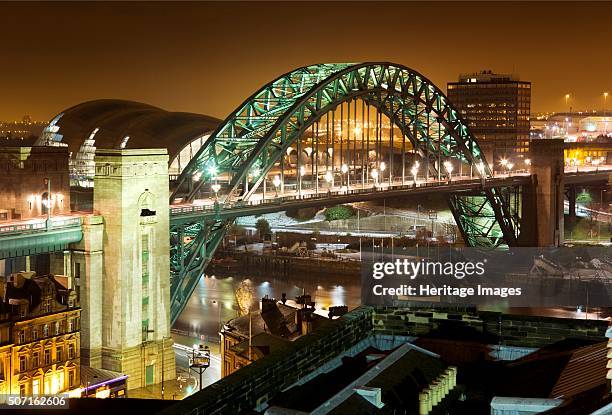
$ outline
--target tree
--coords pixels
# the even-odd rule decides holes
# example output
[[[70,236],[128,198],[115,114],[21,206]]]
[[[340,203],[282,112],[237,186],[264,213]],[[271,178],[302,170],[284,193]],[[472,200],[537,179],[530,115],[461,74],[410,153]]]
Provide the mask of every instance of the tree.
[[[243,280],[235,291],[235,297],[239,307],[239,315],[242,316],[248,314],[253,301],[254,294],[254,290],[251,284],[248,280]]]
[[[349,219],[354,216],[355,212],[354,208],[350,206],[342,205],[338,205],[325,209],[324,214],[327,221]]]
[[[576,196],[576,202],[587,205],[585,204],[590,204],[593,200],[592,196],[591,195],[588,191],[584,190]]]
[[[266,236],[264,235],[269,235],[272,233],[271,228],[269,223],[266,219],[262,218],[258,219],[255,226],[258,232],[260,238],[264,238]]]

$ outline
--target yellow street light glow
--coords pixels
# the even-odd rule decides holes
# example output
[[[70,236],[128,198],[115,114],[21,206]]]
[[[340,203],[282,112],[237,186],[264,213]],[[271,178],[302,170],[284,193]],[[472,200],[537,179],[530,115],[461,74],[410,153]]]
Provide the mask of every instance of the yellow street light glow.
[[[371,172],[371,174],[372,178],[376,180],[378,178],[379,174],[377,169],[373,169]]]
[[[386,169],[386,164],[384,161],[380,163],[380,168],[381,172],[384,172]]]
[[[342,173],[347,173],[348,171],[348,166],[346,164],[342,164],[341,169]]]
[[[332,171],[327,171],[325,175],[325,179],[329,184],[332,181],[333,177],[332,173],[330,172]]]
[[[304,176],[306,174],[306,170],[304,166],[301,166],[300,169],[300,176]]]

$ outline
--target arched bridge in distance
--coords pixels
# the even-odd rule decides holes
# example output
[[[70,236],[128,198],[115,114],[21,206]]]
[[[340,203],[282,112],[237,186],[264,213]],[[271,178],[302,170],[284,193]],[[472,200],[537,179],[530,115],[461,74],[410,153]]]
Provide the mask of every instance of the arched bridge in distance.
[[[236,217],[310,205],[334,204],[418,192],[445,191],[457,225],[467,245],[484,247],[515,246],[519,235],[519,198],[516,192],[517,185],[528,179],[528,174],[510,174],[511,166],[503,177],[494,176],[466,122],[439,88],[421,74],[405,66],[386,62],[359,63],[319,64],[296,69],[281,76],[264,86],[247,99],[219,125],[178,177],[171,199],[171,321],[176,321],[225,233]]]

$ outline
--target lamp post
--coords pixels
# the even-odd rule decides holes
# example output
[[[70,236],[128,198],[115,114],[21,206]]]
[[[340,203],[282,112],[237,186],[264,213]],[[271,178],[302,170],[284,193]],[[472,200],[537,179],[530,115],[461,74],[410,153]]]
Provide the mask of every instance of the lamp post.
[[[190,371],[193,370],[199,374],[199,390],[202,390],[202,376],[204,372],[210,365],[210,351],[208,347],[200,344],[194,344],[191,356],[189,359],[189,367]]]
[[[277,175],[275,175],[273,179],[273,184],[275,188],[275,196],[278,197],[278,187],[281,183],[280,177]]]
[[[300,197],[301,197],[302,189],[302,185],[303,177],[305,176],[306,172],[306,170],[304,166],[300,166],[299,173],[299,185],[298,192]]]
[[[218,183],[216,183],[212,185],[211,188],[215,194],[215,202],[219,201],[218,200],[218,193],[221,187]]]
[[[51,227],[51,206],[52,208],[51,201],[51,179],[52,178],[48,177],[44,179],[44,184],[48,185],[47,186],[47,197],[46,202],[47,214],[47,220],[46,227],[48,231]],[[45,201],[42,202],[44,205]]]
[[[526,170],[530,170],[531,163],[531,159],[528,158],[524,160],[525,165],[527,166],[526,169]]]
[[[608,135],[607,134],[607,111],[607,102],[608,92],[604,92],[603,94],[604,98],[604,134]]]
[[[371,175],[374,180],[374,188],[377,188],[378,184],[378,180],[379,174],[377,169],[374,169],[371,171]]]
[[[384,181],[384,172],[386,169],[386,164],[383,160],[380,164],[379,169],[380,167],[380,173],[382,181]]]
[[[343,176],[346,174],[347,176],[347,181],[346,179],[347,187],[348,189],[350,186],[350,175],[347,174],[349,170],[347,164],[342,164],[341,169]]]
[[[413,176],[413,184],[415,188],[417,184],[417,178],[419,166],[419,162],[417,160],[412,167],[411,169],[411,173]]]
[[[449,181],[449,183],[452,182],[452,176],[453,166],[451,162],[447,160],[443,164],[446,171],[448,175]]]
[[[324,179],[325,177],[325,180],[328,184],[328,191],[331,192],[332,188],[333,175],[331,171],[328,170],[325,174]]]

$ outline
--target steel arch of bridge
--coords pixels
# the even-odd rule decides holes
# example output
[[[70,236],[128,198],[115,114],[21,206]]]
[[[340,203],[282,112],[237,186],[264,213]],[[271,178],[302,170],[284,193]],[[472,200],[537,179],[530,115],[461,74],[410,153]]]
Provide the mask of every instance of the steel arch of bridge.
[[[263,87],[250,97],[219,126],[181,174],[170,201],[192,201],[205,184],[217,181],[220,176],[224,177],[225,191],[217,206],[220,210],[224,203],[248,199],[262,182],[268,172],[289,146],[301,137],[309,126],[318,121],[326,113],[345,101],[361,99],[388,117],[410,141],[417,154],[424,160],[426,171],[439,176],[442,158],[466,164],[484,180],[492,174],[476,140],[469,131],[467,124],[449,102],[441,90],[419,73],[404,66],[386,62],[321,64],[302,67],[281,76]],[[216,248],[222,239],[226,229],[233,221],[217,219],[172,227],[171,280],[172,322],[176,320],[185,305]],[[512,212],[508,193],[499,188],[475,193],[451,195],[449,204],[464,239],[468,245],[495,247],[503,244],[514,245],[518,236],[517,212]]]

